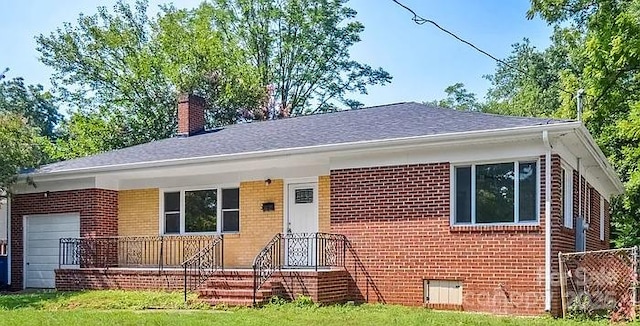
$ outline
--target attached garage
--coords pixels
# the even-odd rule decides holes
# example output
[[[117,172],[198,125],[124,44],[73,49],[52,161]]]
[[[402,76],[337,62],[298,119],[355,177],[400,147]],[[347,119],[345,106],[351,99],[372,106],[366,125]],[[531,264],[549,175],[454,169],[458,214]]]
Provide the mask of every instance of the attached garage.
[[[54,270],[58,267],[59,251],[59,238],[78,238],[80,235],[80,221],[79,214],[71,213],[66,214],[32,215],[25,216],[24,225],[25,242],[24,271],[24,288],[55,288],[55,275]]]

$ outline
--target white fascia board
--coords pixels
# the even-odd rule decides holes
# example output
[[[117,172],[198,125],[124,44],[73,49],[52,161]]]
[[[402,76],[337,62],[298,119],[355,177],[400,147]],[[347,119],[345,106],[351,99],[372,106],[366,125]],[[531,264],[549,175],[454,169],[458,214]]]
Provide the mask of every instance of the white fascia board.
[[[389,148],[399,148],[420,145],[441,145],[482,143],[489,139],[498,137],[516,137],[539,133],[544,130],[551,132],[569,131],[580,127],[581,122],[565,122],[555,124],[487,130],[474,131],[444,134],[417,136],[380,140],[365,141],[345,143],[320,145],[296,148],[280,149],[265,151],[187,158],[123,164],[66,170],[56,172],[28,175],[35,181],[63,179],[78,177],[85,175],[94,176],[99,173],[161,167],[192,164],[233,161],[305,154],[351,151],[368,151]]]
[[[15,194],[37,193],[51,191],[60,191],[95,188],[106,188],[101,185],[97,185],[95,177],[86,175],[81,177],[75,176],[69,176],[65,178],[61,178],[56,180],[49,180],[51,179],[33,181],[35,185],[22,182],[16,185],[13,190]]]
[[[592,136],[590,134],[588,130],[584,125],[580,125],[580,128],[578,128],[576,133],[578,137],[592,156],[599,166],[609,179],[616,191],[618,195],[624,193],[624,185],[620,179],[617,173],[610,164],[608,159],[596,143]]]

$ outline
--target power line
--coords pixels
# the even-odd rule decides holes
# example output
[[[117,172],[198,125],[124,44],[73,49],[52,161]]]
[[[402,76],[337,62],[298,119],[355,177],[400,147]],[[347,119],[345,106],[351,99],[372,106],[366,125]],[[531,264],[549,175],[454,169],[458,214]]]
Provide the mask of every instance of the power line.
[[[467,45],[486,56],[492,59],[498,63],[502,64],[507,67],[517,71],[531,78],[537,82],[537,79],[533,76],[529,74],[526,70],[522,69],[492,55],[486,51],[481,49],[472,43],[460,37],[454,33],[442,27],[434,21],[420,16],[414,10],[398,1],[399,0],[391,0],[395,3],[410,12],[413,16],[412,20],[418,25],[422,25],[427,23],[431,24],[443,32],[451,36],[457,40]],[[572,96],[573,98],[574,93],[566,90],[556,85],[551,85],[551,87],[555,88]]]

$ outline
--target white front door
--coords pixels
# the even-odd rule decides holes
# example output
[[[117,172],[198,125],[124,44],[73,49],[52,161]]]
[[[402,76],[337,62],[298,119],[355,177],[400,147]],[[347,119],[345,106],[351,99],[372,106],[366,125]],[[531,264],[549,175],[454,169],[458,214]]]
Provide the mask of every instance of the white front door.
[[[80,234],[79,214],[57,214],[55,215],[41,215],[27,216],[25,219],[25,249],[24,262],[25,288],[55,288],[55,276],[54,271],[59,265],[59,238],[78,238]]]
[[[288,204],[286,218],[286,233],[285,237],[286,259],[286,265],[299,267],[314,266],[315,262],[315,235],[318,231],[318,204],[317,183],[303,183],[293,184],[288,184]]]

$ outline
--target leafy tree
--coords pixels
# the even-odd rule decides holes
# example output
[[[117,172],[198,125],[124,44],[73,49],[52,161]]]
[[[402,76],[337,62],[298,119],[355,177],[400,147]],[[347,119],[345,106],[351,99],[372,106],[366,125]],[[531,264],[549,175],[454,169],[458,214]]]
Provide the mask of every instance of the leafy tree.
[[[68,146],[81,146],[59,150],[59,158],[68,158],[146,142],[172,136],[176,130],[176,99],[179,91],[197,92],[207,100],[210,125],[220,125],[234,122],[239,110],[258,106],[265,92],[259,85],[254,69],[243,57],[243,53],[233,39],[224,39],[212,26],[217,12],[205,4],[194,10],[178,10],[170,6],[164,7],[161,14],[155,19],[148,17],[146,1],[137,1],[134,8],[119,0],[111,13],[104,7],[98,7],[98,13],[91,16],[80,15],[76,25],[68,23],[50,35],[36,37],[42,62],[54,69],[53,81],[63,100],[79,117],[70,121],[63,132]],[[122,142],[103,141],[88,133],[81,139],[68,138],[78,136],[78,130],[95,121],[95,128],[104,130],[104,123],[119,123],[107,128],[117,130]]]
[[[613,201],[612,210],[614,243],[618,246],[640,245],[640,128],[640,43],[640,0],[619,1],[615,0],[532,0],[528,18],[538,15],[555,27],[550,48],[542,50],[536,49],[525,39],[522,43],[515,44],[511,56],[505,59],[510,66],[499,65],[495,73],[487,77],[492,85],[482,106],[482,111],[515,115],[553,117],[576,119],[575,92],[582,88],[586,93],[583,118],[584,122],[614,166],[625,183],[626,193]]]
[[[74,112],[69,119],[61,123],[60,127],[59,136],[55,141],[43,144],[43,149],[50,159],[54,161],[63,160],[69,158],[82,157],[103,151],[109,148],[120,148],[125,146],[126,137],[121,127],[120,117],[112,115],[108,112]]]
[[[640,123],[640,53],[640,0],[620,1],[610,0],[533,0],[528,14],[530,18],[537,15],[556,27],[552,46],[540,55],[552,51],[553,56],[549,56],[550,69],[545,70],[557,81],[556,85],[573,92],[582,87],[587,94],[583,120],[600,145],[611,160],[625,183],[626,193],[613,202],[614,241],[617,246],[640,245],[640,167],[640,139],[637,127]],[[545,98],[543,89],[535,92],[537,99],[528,103],[540,102],[544,108],[549,103],[558,106],[555,111],[540,112],[528,111],[527,113],[550,115],[562,117],[575,117],[575,105],[572,96],[559,93]],[[507,97],[512,99],[522,95],[524,91],[518,90],[516,95]],[[508,82],[501,86],[509,87]]]
[[[51,93],[45,91],[42,85],[25,85],[23,78],[14,78],[14,79],[0,83],[0,114],[5,113],[13,113],[18,114],[26,118],[29,124],[39,130],[40,134],[50,139],[56,138],[55,127],[62,118],[59,112],[54,99]]]
[[[172,6],[164,6],[162,14],[152,25],[154,54],[160,61],[162,71],[178,90],[201,94],[206,100],[210,125],[215,126],[231,124],[237,122],[246,110],[252,110],[261,106],[266,96],[265,86],[260,83],[257,69],[249,63],[248,54],[240,48],[238,38],[234,35],[228,35],[219,30],[216,25],[218,21],[225,19],[224,13],[207,3],[202,3],[199,7],[191,10],[183,9],[179,10]]]
[[[26,119],[17,114],[13,113],[0,112],[0,197],[10,194],[13,186],[17,180],[18,173],[23,169],[36,167],[42,158],[40,149],[40,145],[43,141],[35,128],[31,127]]]
[[[346,0],[215,0],[215,5],[226,13],[226,19],[219,20],[219,28],[231,37],[238,37],[251,58],[254,65],[258,68],[262,85],[273,85],[275,98],[280,110],[295,115],[336,110],[340,103],[350,108],[361,107],[361,103],[348,98],[349,93],[357,92],[365,94],[369,85],[383,85],[391,81],[391,76],[381,68],[376,68],[350,59],[349,49],[360,40],[360,34],[365,27],[359,22],[355,21],[356,11],[345,6]],[[258,112],[256,118],[268,118]]]
[[[489,112],[520,116],[528,116],[559,117],[570,118],[575,117],[575,105],[573,99],[573,90],[580,88],[575,84],[577,72],[576,63],[568,53],[582,40],[572,28],[558,28],[553,31],[552,44],[549,48],[541,51],[532,46],[527,38],[521,43],[514,44],[512,54],[504,60],[508,65],[499,64],[494,74],[485,76],[491,83],[491,87],[487,93],[484,111]]]
[[[448,96],[444,99],[425,102],[425,104],[441,107],[467,111],[479,111],[483,110],[483,104],[478,101],[475,93],[470,92],[465,88],[463,83],[456,83],[445,88],[445,92]]]
[[[149,17],[147,1],[138,0],[133,8],[121,0],[110,10],[99,6],[97,15],[80,15],[76,24],[67,23],[53,33],[36,37],[42,62],[54,69],[53,81],[65,104],[73,109],[73,117],[61,127],[62,140],[56,143],[59,149],[50,148],[58,159],[69,158],[173,136],[176,128],[176,99],[179,91],[195,92],[207,99],[209,126],[225,125],[248,119],[269,119],[336,109],[339,101],[351,108],[363,105],[346,97],[351,92],[366,93],[367,86],[388,83],[391,78],[387,72],[350,60],[349,48],[358,41],[364,26],[353,20],[356,12],[344,6],[345,0],[289,0],[285,1],[265,0],[217,0],[212,3],[204,2],[195,9],[178,9],[171,5],[163,6],[157,17]],[[103,132],[91,133],[79,132],[83,128],[112,132],[120,137],[119,141],[96,139]]]

